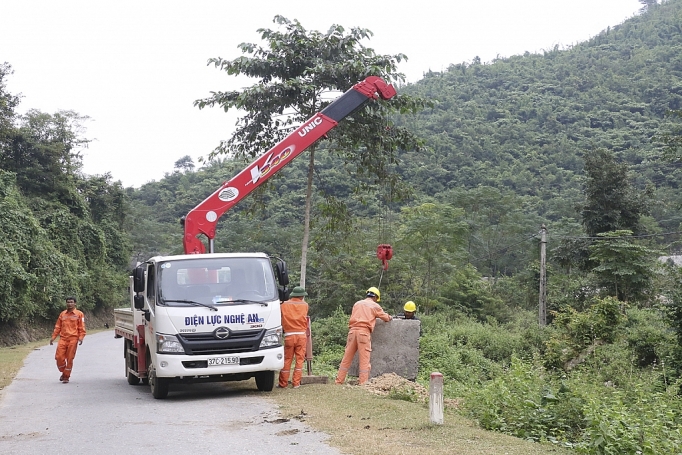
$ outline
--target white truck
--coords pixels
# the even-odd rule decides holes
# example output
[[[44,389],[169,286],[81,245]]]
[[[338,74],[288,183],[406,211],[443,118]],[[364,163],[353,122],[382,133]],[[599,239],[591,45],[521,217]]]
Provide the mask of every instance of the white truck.
[[[288,298],[288,275],[285,262],[262,253],[214,253],[214,242],[217,220],[233,206],[337,125],[339,121],[372,100],[380,98],[387,100],[396,95],[394,87],[376,76],[370,76],[350,89],[291,133],[199,204],[182,219],[184,255],[152,257],[135,268],[130,279],[130,308],[115,309],[115,336],[124,339],[125,372],[129,383],[134,386],[141,380],[149,384],[154,398],[166,398],[171,383],[243,380],[254,377],[259,391],[272,391],[275,372],[283,367],[283,336],[281,324],[280,302]],[[208,255],[205,247],[199,236],[207,237]]]
[[[131,308],[115,309],[115,335],[124,338],[124,353],[126,361],[126,375],[130,384],[137,384],[141,379],[149,383],[154,398],[166,398],[171,382],[197,382],[243,380],[255,377],[258,390],[271,391],[274,384],[274,373],[283,367],[283,338],[279,305],[282,288],[277,286],[270,257],[261,253],[219,254],[162,256],[152,258],[135,269],[131,278],[132,295]],[[280,260],[275,264],[280,283],[287,283],[286,264]]]

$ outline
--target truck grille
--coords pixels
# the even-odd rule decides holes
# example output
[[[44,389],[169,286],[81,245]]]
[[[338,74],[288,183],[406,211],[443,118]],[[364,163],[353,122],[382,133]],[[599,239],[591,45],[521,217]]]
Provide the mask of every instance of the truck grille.
[[[178,335],[178,339],[183,346],[186,354],[191,355],[234,354],[257,351],[265,332],[264,328],[254,330],[232,331],[227,339],[217,339],[212,332],[206,333],[184,333]]]

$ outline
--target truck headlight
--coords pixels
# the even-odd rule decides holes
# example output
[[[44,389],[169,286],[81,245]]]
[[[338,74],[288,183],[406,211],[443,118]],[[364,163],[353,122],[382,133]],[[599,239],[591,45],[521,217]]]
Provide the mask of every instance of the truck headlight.
[[[185,352],[183,347],[175,335],[156,334],[157,349],[157,353],[176,354],[184,354]]]
[[[267,330],[260,344],[260,348],[265,348],[281,346],[283,343],[283,332],[281,326],[279,327]]]

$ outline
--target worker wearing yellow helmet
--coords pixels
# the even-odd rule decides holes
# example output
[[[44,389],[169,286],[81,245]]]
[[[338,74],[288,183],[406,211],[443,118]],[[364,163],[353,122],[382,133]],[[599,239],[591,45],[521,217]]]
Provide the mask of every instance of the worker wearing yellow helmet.
[[[403,309],[403,313],[399,313],[396,318],[412,320],[419,320],[415,313],[417,309],[416,305],[413,301],[409,301],[405,303]]]
[[[392,317],[384,311],[378,303],[381,295],[379,290],[375,287],[370,287],[365,293],[365,299],[358,301],[354,304],[349,322],[349,331],[345,351],[336,379],[336,384],[343,384],[354,356],[358,351],[359,363],[359,384],[363,384],[368,381],[371,368],[370,360],[371,346],[371,334],[374,329],[377,318],[381,319],[386,322],[392,321]]]

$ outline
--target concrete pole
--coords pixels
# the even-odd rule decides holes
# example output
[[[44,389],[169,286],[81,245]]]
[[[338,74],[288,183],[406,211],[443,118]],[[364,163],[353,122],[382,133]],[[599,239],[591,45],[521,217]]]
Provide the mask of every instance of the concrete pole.
[[[444,409],[443,398],[443,375],[438,372],[432,372],[430,376],[430,384],[429,388],[430,398],[429,405],[430,421],[435,424],[443,424],[443,413]]]
[[[545,225],[543,224],[540,231],[541,236],[540,245],[540,272],[539,295],[539,326],[542,327],[546,326],[546,302],[547,298],[546,281],[546,245],[547,241],[546,236],[547,230]]]

